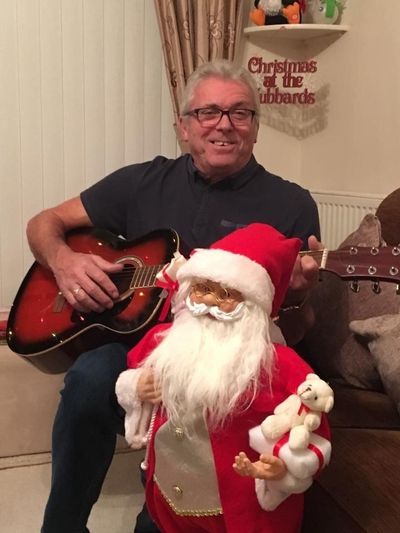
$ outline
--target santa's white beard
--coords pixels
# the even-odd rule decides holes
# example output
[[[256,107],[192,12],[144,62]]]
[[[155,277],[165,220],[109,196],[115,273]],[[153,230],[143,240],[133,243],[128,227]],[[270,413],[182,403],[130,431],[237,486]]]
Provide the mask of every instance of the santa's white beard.
[[[243,393],[250,390],[250,400],[256,392],[261,367],[270,375],[274,350],[269,338],[269,319],[259,306],[246,303],[243,316],[240,320],[229,322],[222,322],[206,316],[194,317],[187,308],[181,306],[173,324],[157,347],[146,361],[144,366],[151,366],[161,386],[163,406],[173,424],[180,426],[188,426],[195,416],[204,412],[212,428],[221,427],[234,410],[244,409],[249,405],[249,399],[247,394],[247,405],[243,400]]]

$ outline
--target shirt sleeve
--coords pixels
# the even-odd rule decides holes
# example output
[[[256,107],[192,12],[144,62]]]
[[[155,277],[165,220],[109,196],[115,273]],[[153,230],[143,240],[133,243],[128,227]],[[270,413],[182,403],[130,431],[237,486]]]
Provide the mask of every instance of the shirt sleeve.
[[[137,200],[137,191],[146,175],[153,162],[147,162],[139,164],[129,165],[113,172],[90,187],[82,192],[80,196],[81,200],[92,223],[96,227],[110,231],[117,235],[127,236],[128,216],[130,210],[135,209],[135,204]]]
[[[310,191],[302,190],[303,197],[299,203],[300,208],[294,217],[292,232],[293,236],[299,237],[303,241],[302,250],[308,250],[308,237],[312,235],[316,236],[319,241],[321,239],[319,215],[317,206],[315,201],[309,192]]]

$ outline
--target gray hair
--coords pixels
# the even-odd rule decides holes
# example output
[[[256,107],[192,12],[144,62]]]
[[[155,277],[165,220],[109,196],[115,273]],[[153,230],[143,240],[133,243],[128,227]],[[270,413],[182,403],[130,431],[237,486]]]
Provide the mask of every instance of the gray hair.
[[[203,63],[189,76],[181,101],[181,116],[190,110],[190,103],[194,92],[199,83],[208,78],[221,78],[225,80],[238,81],[247,86],[253,96],[256,114],[257,118],[260,113],[259,91],[256,82],[248,70],[241,66],[234,65],[230,60],[220,59],[215,61]]]

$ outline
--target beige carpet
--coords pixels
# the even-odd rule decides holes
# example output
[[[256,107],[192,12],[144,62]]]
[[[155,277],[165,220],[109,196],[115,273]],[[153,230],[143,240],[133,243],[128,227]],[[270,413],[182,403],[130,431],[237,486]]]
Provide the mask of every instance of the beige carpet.
[[[37,454],[33,456],[0,459],[0,533],[39,533],[43,512],[49,489],[51,471],[50,454]],[[119,452],[115,456],[107,476],[100,499],[95,506],[90,517],[88,525],[92,533],[133,533],[133,529],[135,518],[142,505],[143,499],[143,491],[140,483],[138,467],[143,456],[143,452]]]

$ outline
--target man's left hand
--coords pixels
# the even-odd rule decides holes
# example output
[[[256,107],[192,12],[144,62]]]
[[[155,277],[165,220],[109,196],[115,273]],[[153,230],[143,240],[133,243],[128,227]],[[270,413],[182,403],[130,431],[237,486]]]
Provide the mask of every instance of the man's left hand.
[[[300,302],[317,283],[319,274],[319,266],[315,259],[310,255],[302,255],[297,258],[292,274],[289,287],[290,287],[290,295],[291,297],[288,303],[286,301],[284,305],[294,305],[296,301],[293,293],[296,293],[297,298],[297,302]],[[308,239],[308,249],[312,251],[317,251],[323,249],[323,245],[319,242],[315,236],[310,236]],[[293,303],[290,302],[293,299]]]

